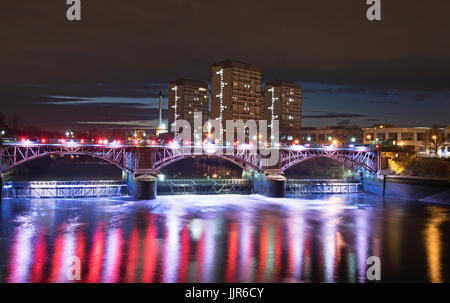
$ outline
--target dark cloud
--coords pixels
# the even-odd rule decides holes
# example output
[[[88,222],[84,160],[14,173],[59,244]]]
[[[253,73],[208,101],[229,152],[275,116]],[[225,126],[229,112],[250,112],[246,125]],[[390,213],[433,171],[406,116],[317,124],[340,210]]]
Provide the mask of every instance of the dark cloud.
[[[421,119],[423,124],[437,120],[447,122],[445,98],[435,96],[450,89],[450,1],[435,0],[421,1],[400,0],[383,2],[381,22],[368,22],[365,17],[367,6],[365,1],[305,0],[238,0],[216,1],[212,0],[118,1],[103,0],[82,1],[82,22],[68,22],[65,16],[67,4],[60,0],[1,0],[0,6],[0,109],[7,115],[20,114],[30,123],[53,127],[85,121],[114,122],[152,120],[154,116],[156,99],[161,89],[166,102],[168,81],[180,77],[191,78],[211,82],[211,64],[224,58],[231,58],[251,63],[262,68],[264,81],[279,79],[302,83],[304,98],[304,111],[321,109],[322,113],[306,115],[307,121],[319,124],[322,118],[357,118],[382,115],[386,106],[398,112],[399,124]],[[402,107],[411,100],[426,101]],[[429,105],[429,110],[420,107],[420,103]],[[317,84],[308,87],[305,82]]]
[[[368,22],[365,17],[367,6],[364,1],[348,1],[230,0],[226,1],[196,0],[175,0],[157,1],[137,0],[132,2],[101,0],[82,2],[82,22],[69,22],[65,19],[66,1],[3,0],[0,4],[0,27],[9,30],[0,32],[2,49],[0,82],[16,83],[53,82],[165,82],[179,76],[209,80],[211,63],[226,57],[248,61],[262,68],[266,77],[293,80],[355,84],[376,87],[401,87],[448,88],[450,77],[450,19],[448,15],[450,5],[448,1],[430,0],[425,4],[408,0],[383,1],[382,22]]]
[[[413,96],[415,100],[421,101],[425,101],[431,99],[432,99],[433,95],[433,93],[427,92],[421,92],[419,93],[418,93]]]
[[[371,100],[367,102],[370,104],[399,104],[400,102],[396,100]]]
[[[366,87],[358,86],[347,86],[345,87],[338,87],[308,88],[304,88],[303,91],[304,93],[313,94],[356,94],[365,95],[386,96],[395,93],[386,89],[375,89]]]
[[[27,125],[32,125],[43,128],[52,128],[56,125],[66,128],[84,129],[94,127],[109,125],[122,121],[147,121],[147,127],[153,127],[152,121],[158,119],[159,110],[155,108],[142,108],[142,104],[138,103],[115,104],[109,103],[78,104],[42,104],[34,106],[30,109],[31,111],[39,109],[40,116],[28,116],[26,120]],[[167,116],[167,110],[163,110],[163,114]],[[95,122],[96,125],[88,123],[89,122]],[[140,123],[141,127],[144,124]]]
[[[345,113],[329,112],[329,113],[314,115],[303,115],[303,118],[314,118],[318,119],[327,118],[356,118],[365,117],[365,115],[352,113]]]

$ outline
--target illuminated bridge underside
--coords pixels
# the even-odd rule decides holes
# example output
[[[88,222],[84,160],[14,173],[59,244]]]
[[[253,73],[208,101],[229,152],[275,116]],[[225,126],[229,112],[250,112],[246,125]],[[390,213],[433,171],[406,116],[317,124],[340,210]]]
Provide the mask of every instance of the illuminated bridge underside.
[[[262,157],[259,153],[254,152],[254,150],[244,149],[236,149],[232,155],[227,155],[225,149],[221,154],[207,153],[203,153],[199,155],[194,154],[191,148],[169,149],[171,148],[158,148],[156,151],[155,161],[153,165],[153,170],[157,171],[175,162],[185,159],[197,156],[204,156],[220,158],[231,162],[235,164],[244,170],[252,170],[261,171],[260,165]]]
[[[279,152],[280,159],[278,167],[265,165],[265,157],[254,149],[248,148],[235,148],[229,154],[224,147],[220,155],[215,148],[215,151],[208,150],[198,153],[195,148],[189,147],[156,146],[150,147],[122,146],[104,146],[100,145],[84,146],[46,145],[33,144],[28,146],[17,144],[0,146],[0,167],[3,172],[29,161],[55,154],[86,155],[102,159],[111,163],[123,170],[138,174],[147,173],[156,173],[161,169],[177,161],[197,156],[217,157],[231,162],[246,170],[264,171],[268,168],[277,168],[283,171],[305,160],[316,158],[328,158],[336,160],[354,171],[363,169],[374,174],[379,170],[379,153],[375,150],[308,148],[301,149],[289,148],[277,148],[271,152]]]

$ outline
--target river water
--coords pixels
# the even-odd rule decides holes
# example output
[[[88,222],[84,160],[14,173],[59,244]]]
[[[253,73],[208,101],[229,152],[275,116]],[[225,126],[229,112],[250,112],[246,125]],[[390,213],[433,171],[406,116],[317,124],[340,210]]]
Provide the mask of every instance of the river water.
[[[160,196],[154,201],[135,202],[128,199],[36,200],[22,200],[4,199],[1,206],[0,243],[0,282],[73,282],[79,268],[81,282],[367,282],[367,259],[371,256],[379,257],[381,264],[381,282],[450,282],[450,207],[420,203],[413,201],[385,200],[366,194],[347,195],[307,196],[299,198],[268,198],[257,195],[207,195]]]

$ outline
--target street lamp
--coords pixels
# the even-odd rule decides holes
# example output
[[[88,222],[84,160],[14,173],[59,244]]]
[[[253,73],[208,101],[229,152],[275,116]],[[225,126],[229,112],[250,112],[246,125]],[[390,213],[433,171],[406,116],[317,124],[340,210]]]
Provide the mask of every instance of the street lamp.
[[[5,130],[1,130],[0,135],[0,145],[2,143],[2,139],[6,132]]]
[[[435,135],[433,135],[432,138],[434,140],[435,146],[435,154],[437,154],[437,136]]]

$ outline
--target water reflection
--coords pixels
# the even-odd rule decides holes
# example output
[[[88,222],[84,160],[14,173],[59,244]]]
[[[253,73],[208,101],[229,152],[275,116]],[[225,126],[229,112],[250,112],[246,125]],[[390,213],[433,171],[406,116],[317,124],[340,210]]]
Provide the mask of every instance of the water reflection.
[[[425,231],[424,231],[427,259],[429,277],[430,281],[434,283],[438,283],[443,282],[442,271],[442,266],[441,262],[442,254],[441,248],[442,244],[442,237],[441,232],[439,227],[443,223],[448,220],[446,213],[442,211],[442,208],[436,207],[432,207],[429,209],[430,217],[427,221]]]
[[[449,208],[407,204],[395,201],[384,204],[373,197],[362,195],[345,196],[341,195],[307,199],[273,199],[256,196],[203,196],[161,197],[156,202],[160,205],[154,209],[152,203],[105,200],[98,201],[3,200],[1,216],[0,265],[2,282],[72,282],[67,275],[72,266],[73,256],[79,258],[81,265],[81,282],[317,282],[366,282],[367,258],[372,255],[379,256],[382,261],[382,281],[415,281],[448,282],[448,245],[442,241],[449,236]],[[407,226],[409,238],[403,239],[404,222],[408,222]],[[410,262],[401,262],[405,258]]]

